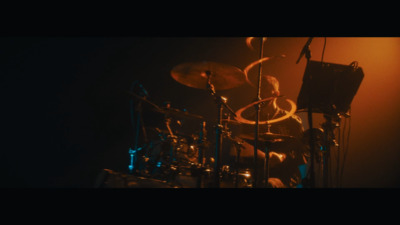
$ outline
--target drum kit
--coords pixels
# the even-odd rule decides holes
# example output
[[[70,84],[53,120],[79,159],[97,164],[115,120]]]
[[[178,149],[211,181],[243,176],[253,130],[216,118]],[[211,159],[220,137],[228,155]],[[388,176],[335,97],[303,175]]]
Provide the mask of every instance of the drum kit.
[[[170,104],[161,107],[149,100],[146,95],[142,95],[132,92],[128,93],[141,104],[146,104],[150,106],[151,110],[164,116],[163,129],[155,127],[150,129],[158,134],[158,139],[139,148],[136,140],[135,148],[129,149],[130,157],[129,173],[136,177],[147,182],[151,179],[164,182],[170,187],[187,188],[218,188],[222,187],[233,188],[246,188],[255,187],[254,169],[239,167],[241,145],[246,142],[253,145],[256,135],[244,135],[234,136],[227,126],[245,124],[254,125],[256,122],[244,118],[241,113],[252,106],[274,99],[270,98],[254,102],[234,112],[229,106],[225,97],[218,95],[216,91],[232,89],[240,86],[248,82],[245,73],[237,67],[215,62],[204,61],[196,63],[185,63],[175,66],[170,73],[172,78],[179,83],[188,87],[207,91],[214,100],[217,107],[217,123],[214,127],[216,136],[214,141],[207,138],[206,120],[203,116],[172,108]],[[266,149],[270,143],[285,141],[293,137],[289,136],[267,132],[258,134],[258,140],[261,144],[259,148]],[[234,145],[237,152],[234,165],[227,165],[222,162],[222,142],[227,139]],[[192,134],[187,134],[172,128],[172,123],[179,123],[180,119],[199,121],[199,130]],[[296,106],[292,101],[286,100],[293,106],[289,114],[284,117],[265,121],[259,121],[260,124],[270,124],[281,121],[292,115],[296,110]],[[264,165],[268,165],[268,154],[266,154]],[[223,114],[224,108],[228,113]],[[223,119],[223,115],[230,115]],[[142,183],[138,187],[144,187]],[[134,183],[138,184],[138,179]]]
[[[270,169],[274,170],[278,167],[285,167],[291,158],[299,162],[306,158],[310,165],[301,164],[302,168],[309,167],[301,171],[301,185],[305,184],[305,187],[315,187],[314,156],[319,153],[314,150],[318,144],[325,146],[326,152],[322,164],[324,168],[324,187],[328,186],[328,174],[326,160],[329,154],[329,148],[332,144],[330,140],[334,140],[332,121],[331,117],[335,117],[346,112],[364,76],[361,68],[355,65],[350,66],[314,61],[310,61],[311,53],[309,48],[312,38],[309,38],[302,50],[296,64],[305,55],[307,60],[307,64],[302,86],[297,101],[297,105],[289,99],[285,99],[291,108],[284,115],[274,118],[260,119],[261,106],[278,100],[279,96],[262,99],[260,94],[261,86],[261,63],[269,60],[275,57],[263,57],[263,44],[266,39],[260,38],[260,59],[250,64],[242,70],[234,66],[210,61],[183,63],[172,68],[170,75],[177,82],[187,87],[206,91],[215,102],[217,108],[216,112],[217,120],[212,122],[215,136],[214,140],[209,139],[206,118],[202,116],[174,108],[168,103],[161,107],[148,99],[147,91],[139,84],[140,89],[137,94],[133,89],[128,93],[136,103],[135,107],[135,139],[133,148],[129,149],[130,160],[129,169],[129,176],[111,171],[102,171],[107,175],[123,181],[125,187],[140,188],[172,187],[177,188],[241,188],[272,187],[276,177],[269,177]],[[287,120],[297,112],[308,112],[309,134],[305,131],[300,138],[269,131],[272,124]],[[217,91],[229,90],[238,87],[244,84],[248,84],[253,87],[257,88],[257,95],[254,101],[235,112],[227,103],[227,98],[219,95]],[[163,121],[161,126],[143,128],[142,105],[148,105],[152,111],[162,116]],[[317,135],[322,136],[321,132],[314,132],[312,125],[312,112],[324,113],[328,119],[323,131],[324,141],[317,140]],[[282,152],[275,152],[271,146],[297,145],[300,140],[302,149],[307,141],[309,149],[296,156],[290,149],[286,155]],[[227,163],[222,153],[224,140],[229,142],[235,158]],[[200,126],[196,128],[192,126],[189,134],[173,127],[177,124],[182,128],[182,121],[195,121]],[[254,134],[233,134],[230,128],[245,125],[253,127]],[[259,63],[258,85],[249,81],[248,72]],[[250,156],[247,146],[253,146],[253,161],[250,166],[240,163],[242,158]],[[253,121],[242,114],[250,108],[257,110]],[[258,168],[259,161],[257,156],[260,149],[262,153],[263,169]],[[157,133],[150,142],[146,137],[147,130]],[[139,136],[140,132],[145,138],[144,144],[139,147]],[[259,125],[266,125],[267,132],[259,132]],[[252,39],[247,38],[247,44],[250,45]],[[271,155],[277,156],[278,160],[271,158]],[[334,90],[341,90],[337,94]],[[281,58],[287,57],[281,54]]]

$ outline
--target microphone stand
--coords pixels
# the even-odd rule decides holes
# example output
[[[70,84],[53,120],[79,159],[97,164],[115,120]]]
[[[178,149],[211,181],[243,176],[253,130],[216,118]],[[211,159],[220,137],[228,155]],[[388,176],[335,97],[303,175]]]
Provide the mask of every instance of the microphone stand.
[[[309,140],[310,152],[310,162],[311,160],[309,171],[309,179],[305,185],[311,188],[315,188],[315,182],[314,159],[315,149],[314,142],[315,136],[314,138],[312,111],[312,99],[311,94],[309,94],[308,109],[308,117],[310,136]],[[297,61],[296,64],[300,61],[301,57],[305,54],[306,59],[307,61],[306,68],[308,67],[310,60],[311,56],[310,45],[313,38],[311,36],[303,48]],[[312,79],[311,75],[309,75],[306,79],[310,80]]]

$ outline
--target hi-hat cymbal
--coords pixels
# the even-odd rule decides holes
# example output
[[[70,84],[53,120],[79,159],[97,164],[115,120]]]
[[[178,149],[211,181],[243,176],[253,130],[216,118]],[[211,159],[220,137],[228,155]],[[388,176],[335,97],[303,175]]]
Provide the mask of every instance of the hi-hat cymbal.
[[[233,66],[220,63],[204,61],[202,62],[188,63],[184,63],[176,66],[172,69],[171,74],[172,78],[178,82],[186,86],[194,88],[203,89],[207,89],[208,78],[210,79],[210,83],[214,86],[215,90],[224,90],[234,88],[240,86],[246,82],[245,74],[238,68]]]

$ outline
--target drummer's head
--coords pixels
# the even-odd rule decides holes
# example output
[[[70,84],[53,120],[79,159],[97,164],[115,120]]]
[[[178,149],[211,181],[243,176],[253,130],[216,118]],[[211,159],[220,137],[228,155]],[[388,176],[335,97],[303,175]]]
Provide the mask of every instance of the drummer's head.
[[[279,86],[279,82],[276,77],[269,75],[262,75],[261,78],[261,90],[260,95],[261,93],[261,98],[263,99],[271,97],[276,97],[280,96]]]

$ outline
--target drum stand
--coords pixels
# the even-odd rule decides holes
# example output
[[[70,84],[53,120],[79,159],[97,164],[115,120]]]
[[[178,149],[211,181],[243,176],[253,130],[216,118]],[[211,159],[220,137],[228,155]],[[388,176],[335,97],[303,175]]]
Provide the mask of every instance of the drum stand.
[[[308,108],[308,119],[310,134],[309,142],[310,150],[310,167],[308,171],[309,171],[309,177],[303,180],[304,184],[304,186],[310,188],[314,188],[315,186],[315,180],[314,159],[315,149],[314,151],[315,146],[313,126],[313,110],[312,97],[313,96],[309,95]],[[311,55],[310,46],[311,42],[313,38],[309,38],[307,42],[303,48],[297,61],[296,64],[298,64],[304,53],[307,61],[306,69],[307,68],[310,62]],[[313,78],[310,76],[302,78],[311,80]]]
[[[136,171],[138,162],[138,157],[139,151],[143,149],[143,147],[138,147],[139,141],[140,129],[143,122],[141,117],[142,113],[142,100],[140,99],[136,105],[135,109],[136,110],[132,109],[132,122],[134,125],[135,133],[134,146],[133,150],[131,147],[129,150],[130,159],[130,163],[128,167],[129,171],[130,174],[134,174],[138,171]],[[136,120],[135,122],[133,121],[134,117],[133,115],[135,110],[136,113]],[[146,134],[143,129],[143,134],[146,140]],[[133,98],[131,102],[133,108]]]
[[[260,104],[255,104],[256,114],[255,123],[255,127],[254,148],[254,165],[253,178],[254,176],[253,184],[253,188],[257,188],[258,176],[257,156],[258,148],[259,127],[260,115]],[[257,94],[256,101],[260,101],[261,99],[261,81],[262,69],[262,65],[260,62],[259,66],[259,70],[257,82],[258,82],[257,87]],[[263,55],[263,48],[264,38],[260,36],[260,57],[258,58],[262,59]],[[266,154],[265,163],[265,167],[268,168],[268,154]],[[268,173],[266,173],[265,176],[266,181],[268,184]]]
[[[204,170],[203,160],[204,156],[204,151],[206,143],[206,135],[207,137],[206,128],[206,123],[204,120],[201,124],[201,128],[198,144],[199,142],[198,151],[198,165],[196,173],[197,177],[196,186],[197,188],[201,188],[202,186],[202,178]]]
[[[236,158],[235,165],[236,163],[235,170],[235,183],[234,181],[235,188],[238,188],[239,178],[240,155],[241,150],[242,146],[242,143],[236,141],[234,142],[235,146],[237,155],[236,154]]]
[[[328,189],[329,185],[329,168],[330,150],[332,145],[336,146],[337,148],[338,144],[335,139],[334,130],[335,128],[340,127],[340,117],[338,114],[337,116],[329,115],[325,114],[324,117],[326,119],[325,123],[322,124],[322,128],[324,132],[323,138],[322,155],[322,171],[323,187]]]
[[[223,128],[222,121],[222,115],[223,107],[227,108],[230,113],[235,117],[236,117],[236,115],[234,111],[226,104],[227,100],[227,98],[220,96],[216,94],[215,89],[213,85],[210,81],[211,75],[212,75],[210,71],[206,71],[207,78],[207,89],[210,93],[211,96],[213,96],[217,105],[218,112],[217,115],[216,136],[215,155],[214,160],[215,158],[214,169],[214,186],[217,188],[221,187],[220,186],[220,180],[221,162],[222,140],[222,132]]]

